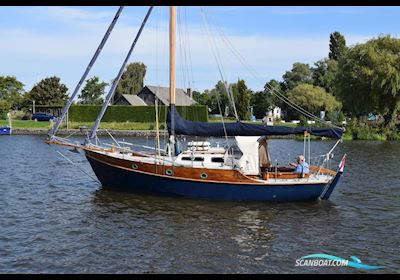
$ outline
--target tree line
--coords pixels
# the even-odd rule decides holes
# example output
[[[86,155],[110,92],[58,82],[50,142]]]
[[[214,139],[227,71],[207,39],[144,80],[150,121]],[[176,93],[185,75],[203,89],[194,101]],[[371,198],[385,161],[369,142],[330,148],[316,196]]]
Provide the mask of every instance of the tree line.
[[[29,111],[34,100],[36,105],[46,105],[55,106],[64,105],[69,98],[68,94],[69,88],[62,82],[60,78],[55,76],[44,78],[33,86],[31,90],[27,91],[23,90],[25,85],[14,76],[0,76],[0,119],[4,118],[5,114],[10,110],[22,110]],[[142,63],[137,62],[128,64],[117,86],[114,98],[114,102],[121,94],[131,94],[139,92],[143,87],[143,83],[146,72],[146,66]],[[101,97],[106,94],[105,89],[110,84],[100,80],[98,76],[93,76],[85,81],[85,84],[78,96],[79,101],[76,104],[90,104],[95,105],[102,104],[105,100]]]
[[[305,63],[295,62],[291,69],[283,73],[281,81],[273,80],[267,81],[262,91],[254,91],[248,88],[244,80],[240,79],[235,83],[225,84],[221,81],[217,82],[213,89],[208,89],[201,92],[193,91],[193,97],[198,103],[208,106],[211,113],[216,114],[220,113],[232,116],[234,112],[229,96],[233,96],[238,117],[243,120],[249,119],[251,106],[256,118],[261,118],[276,105],[281,108],[287,120],[301,118],[299,112],[287,104],[288,102],[298,105],[314,115],[319,116],[320,111],[325,111],[327,120],[341,121],[345,115],[352,118],[357,118],[371,113],[383,116],[385,127],[392,128],[396,125],[400,107],[400,40],[389,35],[382,35],[362,43],[347,47],[345,37],[338,32],[332,32],[329,38],[329,52],[327,56],[317,61],[311,66]],[[39,105],[55,105],[64,104],[68,97],[68,88],[60,82],[59,77],[48,77],[35,84],[30,91],[25,92],[23,83],[10,76],[0,76],[0,112],[10,109],[30,108],[33,99]],[[143,86],[143,82],[146,72],[146,66],[142,63],[136,62],[128,65],[117,87],[114,101],[122,94],[137,94]],[[98,77],[88,79],[79,96],[81,104],[99,104],[103,102],[101,96],[105,94],[104,90],[108,83],[100,81]]]
[[[328,119],[337,121],[344,118],[342,110],[342,102],[336,94],[335,87],[335,78],[339,70],[339,61],[346,53],[347,49],[344,36],[337,32],[330,34],[330,51],[327,57],[318,61],[311,67],[307,64],[299,62],[294,63],[291,70],[286,71],[282,77],[282,81],[278,81],[274,79],[267,81],[262,91],[254,91],[247,88],[244,80],[240,80],[236,83],[226,86],[220,81],[216,85],[213,89],[202,92],[203,93],[195,92],[194,97],[200,104],[208,105],[212,113],[216,113],[220,112],[219,107],[225,108],[228,107],[230,116],[233,112],[231,106],[228,101],[228,95],[226,88],[231,89],[235,98],[235,105],[238,110],[238,115],[241,120],[248,119],[250,111],[249,108],[252,107],[254,116],[259,119],[263,118],[266,114],[276,106],[281,108],[286,120],[298,119],[302,116],[294,107],[298,105],[314,115],[319,116],[321,111],[325,111],[327,120]],[[241,91],[236,90],[240,84]],[[296,104],[291,106],[286,103]],[[240,93],[240,97],[236,94]]]
[[[248,119],[247,107],[253,107],[253,112],[256,117],[261,118],[275,106],[281,107],[287,120],[301,118],[301,114],[282,100],[296,104],[314,115],[319,116],[320,111],[326,111],[326,119],[338,122],[344,119],[344,115],[353,118],[362,117],[370,113],[383,116],[385,128],[393,128],[397,125],[400,108],[400,39],[385,34],[371,39],[364,43],[357,44],[353,46],[347,47],[345,37],[339,32],[330,33],[328,56],[317,61],[311,66],[305,63],[297,62],[293,64],[292,69],[285,72],[282,77],[282,82],[272,79],[266,83],[263,91],[253,91],[247,88],[243,80],[239,80],[237,84],[232,84],[232,89],[241,83],[241,99],[236,99],[236,107],[243,113],[239,117],[243,119]],[[213,113],[219,112],[218,99],[222,107],[226,106],[228,100],[225,88],[220,80],[212,90],[206,90],[202,93],[196,92],[195,98],[199,103],[208,105]]]

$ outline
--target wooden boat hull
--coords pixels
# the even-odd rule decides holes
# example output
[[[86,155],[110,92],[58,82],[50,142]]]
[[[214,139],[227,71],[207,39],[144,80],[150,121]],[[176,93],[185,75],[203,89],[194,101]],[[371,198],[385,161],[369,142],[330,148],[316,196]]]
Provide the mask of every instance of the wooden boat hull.
[[[104,187],[139,193],[148,193],[167,196],[175,196],[202,199],[240,201],[274,201],[281,202],[304,201],[310,201],[319,199],[327,184],[323,183],[291,184],[254,184],[242,182],[234,184],[226,182],[214,182],[172,177],[136,170],[132,170],[104,161],[104,158],[100,159],[93,156],[93,153],[86,153],[86,157],[91,165],[94,172]]]

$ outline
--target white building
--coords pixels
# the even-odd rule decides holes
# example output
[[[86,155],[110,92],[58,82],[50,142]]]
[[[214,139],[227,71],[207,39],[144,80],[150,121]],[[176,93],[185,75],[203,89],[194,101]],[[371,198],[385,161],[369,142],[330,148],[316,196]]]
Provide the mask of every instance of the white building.
[[[282,117],[282,112],[280,107],[275,107],[267,113],[268,118],[269,117],[273,117],[273,119],[279,119],[277,118],[281,119]]]

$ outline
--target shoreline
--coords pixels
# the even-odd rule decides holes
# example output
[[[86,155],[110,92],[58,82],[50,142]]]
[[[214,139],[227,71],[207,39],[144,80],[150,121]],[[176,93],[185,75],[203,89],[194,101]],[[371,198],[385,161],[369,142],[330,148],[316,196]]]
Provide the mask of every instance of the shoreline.
[[[117,130],[107,129],[111,134],[117,136],[156,136],[156,130]],[[38,128],[12,128],[12,135],[47,135],[48,129]],[[64,136],[70,135],[72,134],[81,136],[85,136],[89,131],[88,129],[61,129],[57,131],[57,135]],[[97,135],[102,136],[107,136],[108,134],[105,129],[100,129],[97,131]],[[164,131],[159,131],[160,136],[167,135],[167,130],[162,130]]]
[[[107,129],[114,136],[120,136],[141,137],[156,137],[156,130],[117,130]],[[47,135],[48,129],[38,128],[12,128],[12,135]],[[57,131],[57,135],[64,136],[70,135],[72,134],[80,136],[85,136],[88,131],[87,129],[83,130],[79,129],[61,129]],[[282,136],[269,136],[270,139],[295,139],[294,135],[284,135]],[[108,132],[104,129],[100,129],[97,131],[97,135],[102,136],[108,136]],[[159,132],[160,136],[167,136],[168,134],[167,130],[160,130]]]

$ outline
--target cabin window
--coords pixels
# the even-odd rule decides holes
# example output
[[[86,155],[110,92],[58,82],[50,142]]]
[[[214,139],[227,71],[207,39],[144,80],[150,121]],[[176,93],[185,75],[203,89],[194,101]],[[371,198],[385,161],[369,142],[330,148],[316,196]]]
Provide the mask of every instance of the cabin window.
[[[204,158],[202,157],[196,157],[193,159],[189,157],[182,157],[182,160],[190,161],[194,160],[192,161],[202,161],[200,162],[204,161]]]
[[[201,173],[200,176],[202,179],[205,179],[209,176],[205,173]]]
[[[238,160],[239,159],[241,158],[243,154],[239,147],[235,144],[233,144],[229,150],[228,153],[232,155],[233,155],[234,158]]]
[[[212,163],[213,162],[220,163],[224,163],[224,158],[222,157],[215,157],[211,158]]]

